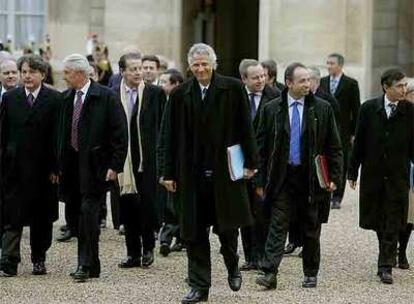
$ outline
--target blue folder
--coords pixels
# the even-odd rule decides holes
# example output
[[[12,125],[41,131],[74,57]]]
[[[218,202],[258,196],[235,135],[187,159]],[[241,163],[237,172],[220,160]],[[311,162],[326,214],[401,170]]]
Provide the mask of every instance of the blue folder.
[[[244,157],[243,152],[241,146],[239,144],[228,147],[227,150],[228,164],[230,177],[232,181],[241,180],[244,176]]]

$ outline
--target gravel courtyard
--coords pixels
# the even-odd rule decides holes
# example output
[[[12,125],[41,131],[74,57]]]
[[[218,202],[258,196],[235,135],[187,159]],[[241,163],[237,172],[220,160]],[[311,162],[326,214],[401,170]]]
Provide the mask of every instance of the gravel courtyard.
[[[216,237],[212,236],[213,274],[213,285],[210,291],[209,303],[383,303],[414,303],[414,270],[394,270],[394,285],[382,285],[376,275],[377,244],[374,232],[358,229],[358,214],[357,193],[347,189],[345,201],[341,210],[332,210],[329,223],[323,227],[321,269],[317,288],[310,290],[301,288],[302,272],[301,260],[296,256],[287,257],[283,260],[278,279],[278,289],[273,291],[264,291],[255,284],[256,273],[244,273],[242,290],[237,293],[232,292],[227,285],[225,266],[220,255]],[[86,283],[74,283],[68,274],[76,267],[76,241],[65,243],[54,242],[49,252],[47,261],[48,275],[37,277],[31,275],[27,230],[24,236],[22,250],[22,262],[19,268],[19,275],[14,278],[0,278],[0,303],[178,303],[188,289],[184,281],[187,267],[185,253],[173,253],[167,258],[161,257],[157,251],[155,264],[149,269],[118,270],[117,264],[125,254],[123,238],[113,229],[109,218],[109,227],[102,232],[100,246],[102,269],[101,278],[92,280]],[[414,240],[410,241],[407,257],[414,267]],[[55,225],[55,235],[62,222],[58,221]],[[242,258],[241,244],[239,250]]]

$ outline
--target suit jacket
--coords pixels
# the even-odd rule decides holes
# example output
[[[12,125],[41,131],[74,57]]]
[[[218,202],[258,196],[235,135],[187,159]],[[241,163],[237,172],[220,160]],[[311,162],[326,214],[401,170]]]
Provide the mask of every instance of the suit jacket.
[[[27,103],[25,89],[21,87],[11,90],[4,94],[1,109],[1,141],[0,146],[1,164],[0,169],[2,196],[0,212],[3,225],[22,226],[31,224],[34,218],[51,222],[57,219],[58,213],[58,203],[56,186],[52,185],[49,178],[51,173],[57,174],[56,143],[56,133],[59,110],[61,103],[61,94],[54,90],[42,86],[32,108]]]
[[[326,101],[330,104],[334,112],[335,120],[339,131],[340,129],[340,109],[339,104],[335,97],[328,93],[322,90],[320,86],[316,91],[315,94],[315,96],[320,98]]]
[[[112,90],[92,81],[84,101],[79,121],[78,129],[79,153],[79,175],[76,181],[71,178],[73,170],[70,158],[72,154],[71,139],[71,129],[75,90],[69,89],[63,93],[64,98],[60,117],[59,128],[58,156],[61,175],[61,190],[63,195],[68,195],[79,182],[81,194],[100,194],[107,190],[108,185],[105,181],[106,173],[108,169],[112,169],[119,173],[122,172],[128,146],[127,126],[126,117],[121,104],[117,99]]]
[[[149,201],[143,202],[144,212],[147,218],[152,220],[158,222],[157,215],[160,207],[157,198],[157,188],[158,184],[157,175],[156,149],[160,131],[161,122],[163,111],[166,101],[166,97],[164,91],[159,87],[145,83],[141,104],[140,119],[140,130],[142,151],[143,155],[139,154],[137,121],[138,105],[137,101],[133,110],[131,122],[131,132],[129,140],[131,147],[134,172],[138,173],[139,164],[141,159],[143,160],[143,177],[144,185],[137,185],[138,189],[145,187],[150,196]],[[114,89],[119,101],[120,99],[120,86]]]
[[[340,110],[340,128],[341,138],[344,145],[350,142],[350,138],[355,135],[356,120],[357,118],[360,105],[360,95],[358,83],[355,79],[349,77],[343,74],[337,86],[336,91],[334,95],[339,104]],[[330,80],[329,76],[321,78],[321,87],[325,92],[330,93]]]
[[[332,109],[328,103],[310,93],[305,99],[305,104],[302,123],[302,139],[306,136],[306,141],[302,140],[301,151],[302,163],[308,172],[308,181],[303,183],[309,185],[310,203],[317,204],[319,209],[318,218],[320,222],[327,222],[330,206],[330,193],[320,187],[316,175],[314,158],[318,153],[326,156],[328,163],[330,178],[336,185],[340,184],[342,178],[343,158],[341,144]],[[280,97],[270,102],[265,106],[260,114],[260,119],[257,134],[257,141],[259,149],[260,160],[259,173],[256,178],[257,187],[265,187],[265,204],[270,205],[274,199],[279,193],[286,179],[289,154],[290,129],[287,96],[287,90],[285,90]]]
[[[414,106],[406,101],[400,101],[398,105],[394,116],[388,119],[384,107],[384,96],[365,101],[361,107],[357,123],[356,135],[352,152],[348,174],[350,180],[356,181],[358,177],[358,170],[361,165],[360,192],[360,226],[365,229],[372,229],[378,231],[397,231],[406,224],[409,184],[410,161],[414,161]]]
[[[253,126],[256,131],[258,125],[259,119],[259,114],[260,112],[267,103],[271,100],[280,96],[280,93],[276,90],[267,85],[266,85],[263,90],[259,105],[256,112],[256,115],[253,120]],[[246,90],[244,86],[243,87],[243,95],[246,100],[249,110],[249,114],[251,111],[249,97]]]
[[[170,96],[168,108],[169,113],[165,113],[164,118],[169,120],[163,122],[163,136],[160,149],[161,158],[160,175],[167,180],[175,180],[178,186],[175,196],[179,208],[181,235],[186,240],[195,240],[198,225],[196,221],[198,208],[197,203],[196,188],[201,166],[200,161],[200,152],[199,146],[206,143],[212,157],[210,164],[214,173],[214,189],[216,218],[219,229],[224,230],[250,224],[252,220],[249,205],[245,181],[241,180],[233,182],[230,178],[226,156],[227,147],[237,144],[241,144],[245,158],[245,168],[257,168],[257,154],[253,128],[250,119],[248,107],[243,97],[243,89],[240,81],[214,73],[206,96],[207,100],[201,101],[199,84],[195,78],[190,79],[175,89]]]

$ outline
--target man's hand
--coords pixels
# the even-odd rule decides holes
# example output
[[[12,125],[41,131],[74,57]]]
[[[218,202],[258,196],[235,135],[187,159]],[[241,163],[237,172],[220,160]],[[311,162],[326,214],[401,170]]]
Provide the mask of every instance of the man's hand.
[[[117,179],[117,172],[111,169],[108,169],[106,176],[106,181],[116,181]]]
[[[336,190],[337,189],[337,185],[336,187],[335,183],[331,182],[328,188],[325,189],[329,192],[332,192]]]
[[[250,179],[257,173],[257,169],[250,169],[244,168],[244,178],[246,179]]]
[[[161,184],[168,190],[166,191],[172,192],[176,192],[177,186],[176,187],[176,182],[172,180],[165,180],[161,179],[160,181],[160,185]]]
[[[59,184],[59,175],[52,173],[51,173],[49,177],[50,180],[52,184]]]
[[[356,188],[357,182],[356,181],[348,180],[349,186],[350,184],[351,189],[355,190]]]
[[[260,198],[263,199],[264,197],[264,188],[262,187],[257,187],[255,190],[256,195]]]

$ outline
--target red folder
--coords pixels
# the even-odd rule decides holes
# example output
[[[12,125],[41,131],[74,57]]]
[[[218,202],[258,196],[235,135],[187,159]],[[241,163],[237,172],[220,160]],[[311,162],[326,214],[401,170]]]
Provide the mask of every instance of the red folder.
[[[329,188],[330,185],[329,172],[328,164],[325,156],[323,155],[318,154],[315,158],[315,163],[316,171],[320,187],[324,189]]]

